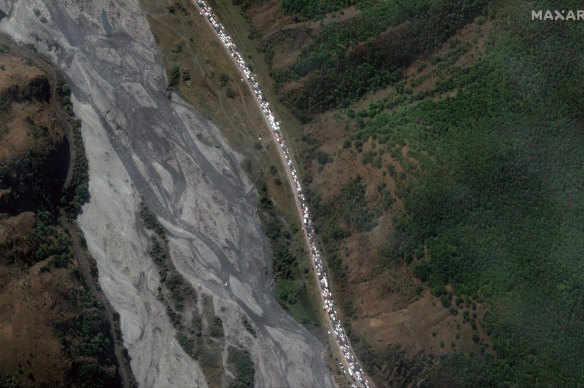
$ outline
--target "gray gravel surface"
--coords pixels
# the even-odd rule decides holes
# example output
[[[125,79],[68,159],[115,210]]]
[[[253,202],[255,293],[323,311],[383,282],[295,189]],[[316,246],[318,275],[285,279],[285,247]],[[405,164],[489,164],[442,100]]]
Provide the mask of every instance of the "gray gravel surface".
[[[172,259],[179,270],[199,291],[213,295],[215,310],[225,324],[226,344],[237,343],[249,349],[256,367],[256,387],[328,387],[334,385],[323,358],[324,346],[285,312],[274,300],[270,286],[273,278],[263,270],[271,267],[270,255],[257,218],[254,191],[249,191],[250,183],[241,170],[239,157],[228,146],[215,127],[175,94],[171,101],[162,94],[167,82],[149,26],[136,0],[0,0],[0,10],[9,16],[0,21],[0,30],[20,43],[32,45],[40,54],[50,58],[65,74],[72,88],[75,113],[82,121],[82,131],[90,168],[90,200],[79,219],[90,251],[97,261],[100,285],[116,310],[120,313],[123,337],[132,359],[131,366],[139,384],[146,387],[207,386],[200,367],[184,353],[174,338],[175,333],[162,305],[156,298],[159,282],[157,270],[147,255],[148,237],[137,213],[141,199],[156,214],[167,230]],[[257,338],[252,337],[242,326],[241,317],[244,313],[257,328]]]

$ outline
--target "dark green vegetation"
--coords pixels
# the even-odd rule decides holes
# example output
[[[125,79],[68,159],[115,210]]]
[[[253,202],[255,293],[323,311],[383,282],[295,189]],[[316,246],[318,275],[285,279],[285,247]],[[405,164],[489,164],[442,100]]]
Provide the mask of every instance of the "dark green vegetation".
[[[115,358],[112,340],[108,324],[104,317],[104,306],[96,300],[92,293],[81,291],[77,293],[69,296],[70,302],[75,303],[74,308],[82,312],[64,322],[60,322],[55,325],[55,333],[64,348],[71,352],[71,356],[74,360],[69,376],[69,383],[75,383],[82,387],[101,387],[122,386],[117,369],[117,362]]]
[[[305,77],[300,88],[286,93],[283,98],[299,118],[306,122],[324,110],[345,107],[367,94],[396,83],[401,78],[403,69],[413,62],[419,55],[438,48],[461,27],[485,10],[487,2],[483,0],[449,1],[430,1],[380,2],[367,3],[358,15],[345,21],[324,26],[312,42],[304,46],[294,64],[275,73],[274,77],[280,86],[289,81]],[[270,45],[277,42],[278,34],[264,44],[268,57],[274,56]]]
[[[485,303],[489,308],[480,324],[485,328],[492,342],[492,350],[483,349],[482,357],[453,354],[444,358],[432,375],[438,381],[447,381],[451,384],[474,385],[579,386],[584,378],[584,326],[582,315],[584,300],[582,251],[584,247],[584,199],[581,183],[584,178],[584,138],[582,127],[584,94],[579,85],[584,75],[584,66],[578,59],[584,46],[580,38],[584,29],[577,23],[539,23],[530,21],[530,6],[508,5],[499,9],[498,19],[504,20],[488,42],[485,58],[468,67],[456,69],[450,77],[437,85],[437,92],[456,91],[455,97],[404,105],[391,114],[383,112],[374,115],[351,138],[362,143],[371,137],[391,145],[407,142],[412,149],[426,152],[431,158],[418,158],[419,168],[406,170],[409,178],[401,191],[406,211],[394,218],[395,231],[388,242],[387,261],[414,261],[414,272],[438,296],[447,295],[446,286],[451,286],[455,294]],[[428,251],[428,258],[421,258],[424,246]],[[450,298],[444,298],[444,306],[450,308]]]
[[[16,84],[11,85],[3,90],[0,94],[0,110],[4,113],[9,113],[12,108],[12,103],[17,102],[29,102],[36,100],[47,102],[50,96],[50,86],[48,80],[43,76],[38,76],[28,82],[28,84],[23,87]]]
[[[249,353],[247,351],[231,346],[228,350],[228,356],[227,360],[229,369],[231,370],[235,377],[235,381],[231,383],[230,388],[248,388],[254,386],[254,366]]]
[[[172,87],[177,85],[180,80],[180,74],[181,76],[180,69],[180,65],[176,65],[170,70],[169,77],[169,86]]]
[[[55,211],[60,207],[64,208],[70,216],[74,216],[81,210],[81,205],[89,199],[88,184],[88,167],[81,137],[81,123],[73,118],[69,87],[63,82],[57,89],[63,107],[69,118],[65,118],[65,122],[71,129],[72,150],[75,150],[72,171],[72,179],[65,188],[64,185],[70,158],[68,142],[65,138],[57,138],[47,126],[30,115],[25,118],[28,131],[39,146],[31,148],[25,155],[11,160],[0,167],[0,186],[3,190],[0,196],[0,212],[15,214],[25,211],[36,211],[41,208]],[[13,103],[48,103],[50,98],[50,86],[46,77],[37,77],[21,90],[17,85],[13,85],[0,93],[0,109],[7,114],[11,111]]]
[[[284,309],[288,310],[297,320],[310,328],[318,326],[318,316],[313,306],[305,283],[313,278],[310,267],[302,267],[299,263],[299,256],[302,252],[292,248],[294,239],[301,239],[302,235],[296,230],[291,230],[292,226],[285,221],[278,213],[272,200],[268,195],[267,186],[261,173],[255,179],[259,194],[258,201],[258,212],[261,224],[269,240],[273,255],[272,268],[275,279],[275,296]],[[248,164],[246,170],[253,176],[252,167]]]
[[[191,285],[176,269],[169,255],[166,234],[162,226],[154,214],[142,203],[140,207],[140,215],[146,228],[154,232],[151,236],[151,246],[149,254],[158,268],[159,272],[161,285],[158,290],[158,297],[165,305],[167,314],[177,332],[176,337],[178,342],[187,354],[200,363],[208,383],[212,385],[220,384],[221,376],[225,373],[222,358],[222,353],[224,346],[224,332],[222,319],[215,314],[212,297],[208,295],[201,295],[202,301],[202,310],[198,306],[199,295]],[[251,330],[251,325],[245,317],[243,323],[247,330]],[[251,364],[251,385],[244,386],[253,386],[253,364]],[[245,321],[250,326],[245,325]],[[236,374],[237,379],[240,375]]]
[[[81,121],[75,120],[70,125],[70,129],[72,148],[74,151],[72,165],[71,180],[65,189],[61,201],[61,205],[64,206],[70,216],[74,216],[79,213],[83,204],[89,200],[89,183],[88,164],[83,145],[81,134]],[[58,94],[65,109],[72,116],[72,106],[70,96],[70,90],[67,84],[63,83],[58,87]]]
[[[284,13],[293,15],[295,21],[302,21],[308,19],[316,19],[324,17],[328,13],[341,10],[346,7],[367,2],[363,0],[328,0],[322,1],[300,0],[282,0],[282,8]]]
[[[27,85],[23,87],[19,87],[19,85],[13,84],[3,90],[0,94],[0,111],[4,113],[8,113],[11,111],[13,102],[30,102],[34,100],[38,100],[46,102],[49,100],[50,94],[50,86],[48,80],[43,76],[39,76],[29,81]]]
[[[242,322],[244,327],[252,336],[256,337],[256,331],[249,320],[245,317],[246,316],[242,317]]]
[[[61,195],[62,189],[66,174],[68,158],[68,146],[64,139],[47,157],[46,152],[39,152],[31,151],[21,158],[14,159],[0,167],[0,186],[3,190],[0,196],[0,212],[14,215],[24,211],[37,211],[40,207],[55,209],[58,204],[55,199]],[[39,134],[46,133],[40,127]],[[31,117],[31,127],[35,122]]]

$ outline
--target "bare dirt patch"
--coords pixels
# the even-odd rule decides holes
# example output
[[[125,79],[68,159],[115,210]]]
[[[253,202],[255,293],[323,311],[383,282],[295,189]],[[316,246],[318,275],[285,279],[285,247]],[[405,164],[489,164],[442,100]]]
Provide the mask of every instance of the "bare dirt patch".
[[[23,385],[31,385],[35,381],[58,385],[64,384],[64,373],[68,368],[68,361],[61,353],[61,345],[54,336],[54,324],[62,319],[63,310],[58,306],[62,301],[54,297],[55,288],[65,286],[70,289],[71,285],[67,278],[68,270],[60,270],[52,273],[30,274],[14,269],[2,268],[3,280],[7,280],[0,296],[0,343],[3,350],[0,354],[0,369],[7,371],[13,371]]]
[[[55,116],[49,104],[47,103],[37,103],[33,104],[26,102],[12,103],[12,109],[10,113],[6,115],[5,120],[0,126],[0,163],[6,163],[10,160],[23,155],[30,150],[37,152],[46,152],[52,150],[54,146],[54,141],[63,137],[64,133],[62,128],[57,124]]]
[[[23,90],[27,89],[32,81],[43,78],[44,74],[40,69],[30,64],[23,58],[4,53],[0,55],[0,93],[2,97],[3,110],[0,125],[0,163],[7,163],[14,158],[21,156],[30,150],[43,153],[52,149],[54,140],[62,138],[64,134],[63,129],[56,123],[56,119],[48,101],[26,100],[20,97]]]
[[[453,315],[441,305],[441,301],[425,292],[423,296],[402,308],[381,311],[374,315],[370,313],[372,307],[369,303],[363,311],[363,315],[354,320],[355,331],[364,338],[368,339],[373,347],[381,350],[388,344],[398,344],[411,354],[421,351],[431,352],[436,354],[455,351],[470,351],[478,353],[481,346],[472,340],[474,332],[470,324],[463,321],[461,314]],[[390,293],[386,295],[395,307],[401,305],[399,292]]]
[[[36,67],[28,63],[25,59],[4,53],[5,54],[0,54],[0,85],[2,85],[0,90],[2,91],[11,85],[24,85],[29,83],[33,79],[44,74],[42,71]]]
[[[486,20],[484,23],[480,24],[475,21],[467,25],[457,34],[456,38],[464,42],[471,42],[471,47],[469,51],[461,56],[454,65],[462,66],[468,65],[476,61],[476,59],[484,54],[484,46],[485,42],[488,37],[493,24],[491,20]]]
[[[260,31],[263,36],[267,36],[275,32],[283,29],[292,23],[292,18],[281,13],[280,1],[265,1],[267,2],[262,2],[256,5],[251,6],[247,14],[250,15],[250,22],[252,26]]]

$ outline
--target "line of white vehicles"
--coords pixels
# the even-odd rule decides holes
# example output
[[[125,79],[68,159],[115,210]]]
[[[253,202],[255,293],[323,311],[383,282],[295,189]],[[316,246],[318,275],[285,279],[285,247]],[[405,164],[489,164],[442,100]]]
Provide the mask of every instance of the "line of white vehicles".
[[[299,203],[302,208],[304,229],[310,245],[311,254],[320,284],[320,288],[324,301],[324,308],[332,324],[333,332],[328,335],[333,335],[348,365],[347,371],[340,362],[341,370],[353,380],[368,388],[371,386],[369,381],[353,353],[346,334],[338,317],[334,305],[333,297],[329,287],[329,283],[317,245],[315,233],[307,202],[303,193],[298,175],[293,163],[287,146],[280,129],[280,123],[276,120],[268,102],[257,80],[243,59],[232,39],[227,33],[210,6],[203,0],[195,0],[204,15],[208,20],[224,45],[244,74],[257,99],[275,137],[282,151],[285,158],[296,188]]]

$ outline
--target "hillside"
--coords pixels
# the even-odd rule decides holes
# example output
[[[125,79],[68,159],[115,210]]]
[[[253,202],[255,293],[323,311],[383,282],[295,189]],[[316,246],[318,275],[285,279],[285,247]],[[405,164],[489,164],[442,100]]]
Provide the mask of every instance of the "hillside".
[[[359,355],[378,385],[466,386],[481,385],[577,386],[582,378],[581,305],[582,191],[582,142],[581,41],[582,27],[576,23],[531,22],[531,9],[554,8],[546,3],[464,1],[460,2],[321,2],[248,0],[210,2],[245,52],[270,96],[281,101],[275,106],[302,166],[315,221],[324,245],[344,317]],[[575,2],[561,6],[578,8]]]
[[[131,371],[120,371],[118,357],[122,357],[121,338],[114,327],[112,313],[95,294],[92,275],[96,273],[81,243],[83,236],[68,220],[68,216],[74,217],[87,196],[87,166],[78,124],[73,118],[66,84],[56,78],[54,69],[50,74],[37,64],[48,65],[28,52],[0,45],[0,109],[3,119],[0,125],[0,307],[0,386],[85,386],[106,387],[131,385]]]

